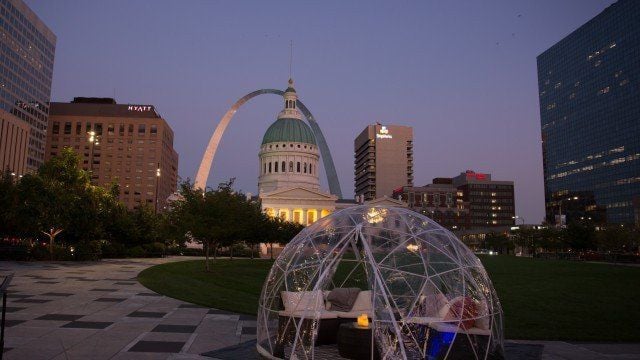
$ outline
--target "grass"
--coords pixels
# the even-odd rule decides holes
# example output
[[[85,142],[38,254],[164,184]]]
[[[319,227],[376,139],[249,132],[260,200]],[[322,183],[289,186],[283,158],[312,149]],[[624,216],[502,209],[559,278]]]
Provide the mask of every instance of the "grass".
[[[638,285],[640,278],[640,268],[634,267],[498,256],[482,256],[481,259],[490,275],[500,299],[505,315],[505,337],[511,339],[566,340],[581,341],[640,341],[640,289]],[[265,278],[272,264],[270,260],[215,260],[211,273],[205,273],[203,261],[197,260],[162,264],[147,269],[139,274],[138,279],[145,286],[157,292],[182,300],[205,306],[248,314],[256,314],[259,295]]]

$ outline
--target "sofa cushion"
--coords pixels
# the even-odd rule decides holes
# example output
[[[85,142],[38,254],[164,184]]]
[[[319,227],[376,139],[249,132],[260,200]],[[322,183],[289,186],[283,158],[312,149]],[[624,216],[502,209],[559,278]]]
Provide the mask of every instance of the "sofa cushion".
[[[459,296],[449,301],[449,310],[443,319],[446,321],[450,321],[453,323],[458,323],[461,328],[468,329],[474,326],[478,313],[478,306],[472,298],[468,297]]]
[[[364,291],[360,291],[351,309],[351,312],[367,312],[371,313],[373,309],[371,298],[372,294],[370,290],[366,290]]]
[[[360,291],[360,288],[334,288],[329,294],[326,298],[327,302],[327,309],[334,311],[339,311],[346,312],[351,311],[352,308]]]
[[[424,316],[429,317],[441,317],[445,315],[439,316],[442,309],[448,304],[448,300],[446,296],[440,292],[436,294],[432,294],[424,296],[423,300],[423,306]]]
[[[300,318],[304,317],[306,319],[335,319],[338,317],[336,313],[332,312],[322,309],[318,311],[308,311],[310,310],[304,311],[305,310],[299,311],[292,311],[292,312],[284,310],[285,311],[279,311],[278,314],[280,316],[292,317],[296,318]]]
[[[295,311],[311,311],[324,310],[324,298],[321,289],[316,291],[307,291],[295,292],[283,291],[281,294],[284,307],[286,311],[291,313]]]

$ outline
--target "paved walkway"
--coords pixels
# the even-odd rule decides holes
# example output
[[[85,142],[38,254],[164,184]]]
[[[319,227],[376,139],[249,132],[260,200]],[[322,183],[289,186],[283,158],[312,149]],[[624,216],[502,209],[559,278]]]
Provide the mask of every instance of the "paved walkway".
[[[136,281],[137,274],[149,266],[165,262],[186,260],[181,257],[164,259],[136,259],[104,260],[98,263],[54,263],[32,262],[26,263],[0,262],[0,275],[15,271],[8,302],[4,359],[181,359],[202,358],[198,354],[233,345],[255,338],[256,325],[255,317],[235,314],[197,306],[157,294],[144,287]]]
[[[189,259],[184,257],[161,259],[135,259],[105,260],[95,263],[0,262],[0,276],[15,271],[8,303],[4,359],[205,359],[200,354],[255,339],[256,325],[255,317],[201,307],[156,294],[138,283],[135,278],[140,271],[155,264]],[[515,341],[511,344],[544,344],[542,360],[609,359],[615,360],[640,359],[640,344],[607,344],[552,342]]]

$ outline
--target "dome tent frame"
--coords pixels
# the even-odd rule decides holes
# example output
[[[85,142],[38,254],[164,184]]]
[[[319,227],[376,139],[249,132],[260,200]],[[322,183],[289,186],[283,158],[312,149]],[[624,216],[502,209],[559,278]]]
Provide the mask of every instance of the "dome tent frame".
[[[370,310],[366,311],[371,319],[371,358],[377,352],[382,359],[446,358],[503,359],[503,331],[501,306],[488,276],[478,258],[453,234],[425,216],[403,208],[362,205],[342,210],[318,221],[305,229],[288,244],[274,263],[262,291],[258,313],[257,351],[266,358],[288,358],[307,359],[336,357],[336,347],[327,337],[333,335],[334,344],[337,327],[334,322],[353,322],[354,315],[331,311],[325,301],[329,290],[355,284],[369,297]]]

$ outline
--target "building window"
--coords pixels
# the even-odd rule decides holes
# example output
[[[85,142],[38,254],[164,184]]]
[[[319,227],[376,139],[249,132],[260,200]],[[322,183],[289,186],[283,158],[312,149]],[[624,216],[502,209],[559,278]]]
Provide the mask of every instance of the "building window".
[[[269,173],[273,172],[272,171],[272,164],[273,163],[269,162]]]
[[[153,124],[155,125],[151,125],[150,132],[152,135],[157,134],[157,125]]]
[[[81,122],[76,122],[76,135],[80,135],[82,131],[82,126]]]
[[[115,129],[114,124],[108,124],[108,135],[114,135],[114,133]]]
[[[128,129],[128,133],[131,134],[132,134],[134,130],[134,126],[133,124],[129,124]]]
[[[297,168],[296,172],[300,173],[301,169],[301,165],[300,162],[297,162]]]
[[[278,171],[279,166],[277,165],[279,165],[277,161],[275,162],[274,163],[274,172],[277,173]]]
[[[309,164],[309,174],[312,174],[312,164]]]
[[[65,122],[64,129],[64,134],[67,135],[71,134],[71,129],[72,125],[71,122]]]
[[[263,163],[263,174],[266,174],[266,163]]]
[[[52,130],[52,134],[59,134],[59,126],[60,126],[59,122],[53,122]]]
[[[282,161],[281,166],[282,172],[286,172],[286,165],[285,161]]]
[[[119,127],[119,135],[124,136],[125,128],[124,124],[120,124]]]
[[[307,173],[307,165],[306,161],[303,165],[303,172],[306,173]]]
[[[97,135],[102,135],[102,123],[96,123],[95,126],[95,131]]]
[[[294,168],[293,161],[290,161],[289,164],[289,172],[293,172],[294,170]]]
[[[143,137],[146,131],[146,125],[144,124],[139,124],[138,129],[138,135]]]

